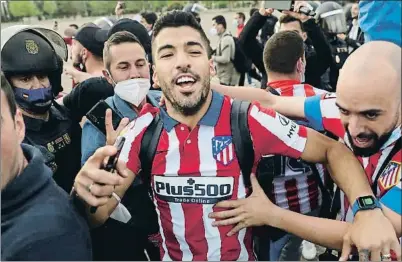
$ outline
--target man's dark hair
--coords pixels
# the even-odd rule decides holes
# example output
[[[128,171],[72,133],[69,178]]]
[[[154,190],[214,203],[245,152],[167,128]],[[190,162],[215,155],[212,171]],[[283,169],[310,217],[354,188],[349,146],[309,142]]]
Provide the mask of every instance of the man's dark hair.
[[[208,38],[200,25],[192,14],[188,12],[180,11],[175,10],[167,13],[166,15],[160,17],[157,21],[154,26],[153,33],[153,37],[152,42],[156,38],[163,29],[168,28],[175,28],[183,26],[187,26],[199,32],[207,50],[208,57],[210,57],[211,52],[209,39]]]
[[[78,30],[78,28],[79,28],[77,24],[70,24],[69,27],[73,27]]]
[[[142,13],[141,14],[141,15],[145,20],[147,23],[153,26],[156,22],[158,18],[156,14],[157,13],[151,12],[144,12]]]
[[[110,52],[110,48],[113,46],[118,45],[124,43],[135,43],[139,44],[142,48],[144,48],[139,40],[136,36],[129,32],[125,31],[118,31],[110,36],[108,40],[105,43],[103,51],[103,59],[105,66],[106,69],[110,71],[111,57]]]
[[[6,78],[3,72],[1,72],[1,88],[4,93],[5,96],[9,107],[12,118],[14,121],[16,115],[17,107],[15,98],[14,93],[10,84]]]
[[[290,74],[294,72],[296,65],[297,61],[303,56],[304,52],[304,45],[303,40],[299,34],[293,31],[282,31],[277,33],[276,33],[269,38],[265,46],[263,55],[264,63],[266,70],[269,71],[284,74]]]
[[[289,15],[283,15],[285,16],[281,16],[279,21],[281,25],[282,24],[285,24],[293,22],[298,22],[300,26],[302,32],[305,32],[304,25],[303,27],[303,22],[300,20],[296,18]]]
[[[242,17],[243,22],[245,22],[246,18],[245,14],[242,12],[238,12],[237,14],[241,19]]]
[[[251,8],[249,14],[251,18],[256,12],[258,12],[258,9],[256,8]]]
[[[222,26],[226,29],[227,28],[227,24],[225,18],[221,15],[217,15],[219,16],[216,16],[211,20],[214,21],[216,22],[216,24],[224,25]]]

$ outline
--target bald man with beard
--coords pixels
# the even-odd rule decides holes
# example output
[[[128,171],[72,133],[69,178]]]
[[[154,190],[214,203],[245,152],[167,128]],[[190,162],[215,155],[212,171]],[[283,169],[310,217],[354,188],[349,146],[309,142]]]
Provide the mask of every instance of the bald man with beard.
[[[349,57],[340,73],[336,93],[307,98],[301,97],[285,97],[275,96],[265,91],[239,87],[213,86],[216,90],[230,96],[246,100],[259,101],[263,106],[270,107],[289,117],[307,119],[316,130],[330,132],[351,148],[365,169],[368,180],[377,198],[381,202],[382,211],[391,223],[397,236],[401,237],[401,105],[401,48],[393,43],[378,41],[374,41],[363,45]],[[382,261],[394,259],[401,259],[401,248],[398,241],[378,242],[374,244],[384,233],[388,223],[372,228],[352,228],[352,225],[357,223],[361,216],[373,211],[353,211],[344,194],[341,192],[341,221],[330,220],[306,216],[287,210],[281,209],[270,202],[263,192],[255,178],[253,178],[253,193],[250,198],[238,201],[227,201],[219,203],[216,207],[231,208],[235,210],[212,213],[211,217],[224,219],[216,222],[217,226],[232,224],[237,224],[230,234],[246,226],[267,225],[282,229],[314,243],[333,249],[343,249],[342,259],[347,260],[352,245],[356,245],[361,260]],[[371,258],[368,251],[371,250]]]

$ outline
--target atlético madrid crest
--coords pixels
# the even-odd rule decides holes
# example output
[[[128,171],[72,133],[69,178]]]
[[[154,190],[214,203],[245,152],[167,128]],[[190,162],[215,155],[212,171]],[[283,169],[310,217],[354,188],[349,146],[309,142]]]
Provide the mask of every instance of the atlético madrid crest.
[[[230,136],[217,136],[213,138],[212,139],[212,146],[213,156],[217,161],[226,166],[230,164],[233,161],[234,157],[234,146],[232,142],[232,137]]]
[[[395,162],[396,161],[391,161],[386,167],[380,176],[378,180],[381,185],[385,190],[390,188],[395,185],[400,181],[401,173],[401,163]]]

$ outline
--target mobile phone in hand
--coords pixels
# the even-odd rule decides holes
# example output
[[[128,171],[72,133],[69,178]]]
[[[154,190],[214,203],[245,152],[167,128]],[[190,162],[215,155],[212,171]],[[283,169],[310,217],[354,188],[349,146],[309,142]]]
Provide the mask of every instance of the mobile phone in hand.
[[[112,113],[112,120],[113,128],[116,129],[119,125],[123,117],[109,106],[104,100],[100,100],[86,115],[87,119],[105,135],[106,135],[105,118],[106,111],[107,109],[111,109]]]
[[[119,137],[116,141],[114,145],[117,149],[117,153],[113,156],[110,157],[107,163],[104,167],[103,169],[106,171],[113,173],[115,172],[117,163],[119,157],[125,142],[125,137]],[[97,208],[98,207],[92,207],[91,206],[90,211],[92,214],[96,212]]]
[[[265,1],[264,2],[264,8],[267,9],[272,8],[279,11],[290,10],[292,10],[293,9],[294,1],[273,1],[267,0]]]

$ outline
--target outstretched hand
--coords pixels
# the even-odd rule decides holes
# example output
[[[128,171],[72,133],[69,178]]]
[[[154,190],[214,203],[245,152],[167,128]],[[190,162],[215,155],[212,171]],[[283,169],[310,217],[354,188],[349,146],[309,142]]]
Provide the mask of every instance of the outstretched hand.
[[[214,221],[212,226],[218,226],[237,225],[229,231],[227,235],[231,236],[244,228],[255,226],[261,226],[270,223],[269,221],[273,219],[270,214],[273,208],[278,208],[267,197],[259,184],[255,175],[251,173],[251,182],[253,193],[247,198],[243,199],[223,201],[219,203],[214,207],[229,209],[224,211],[216,212],[209,214],[209,218],[222,219]]]

